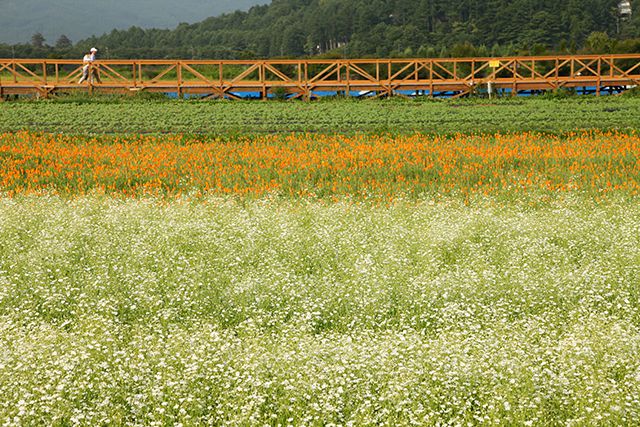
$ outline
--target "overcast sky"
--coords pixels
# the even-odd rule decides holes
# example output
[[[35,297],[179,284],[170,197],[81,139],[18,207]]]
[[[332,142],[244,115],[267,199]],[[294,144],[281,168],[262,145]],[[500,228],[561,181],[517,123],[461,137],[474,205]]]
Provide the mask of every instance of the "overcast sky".
[[[172,28],[181,22],[195,23],[209,17],[239,9],[246,10],[252,5],[270,3],[270,0],[0,0],[0,43],[8,43],[29,42],[34,32],[40,32],[45,36],[47,44],[53,44],[61,34],[65,34],[74,42],[92,35],[100,35],[115,28],[126,29],[133,25],[145,28]]]

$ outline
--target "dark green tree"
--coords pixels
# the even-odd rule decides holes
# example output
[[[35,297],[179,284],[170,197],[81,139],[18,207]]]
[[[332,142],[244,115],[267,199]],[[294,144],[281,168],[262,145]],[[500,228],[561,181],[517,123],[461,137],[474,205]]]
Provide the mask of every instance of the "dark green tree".
[[[44,47],[45,39],[43,35],[39,32],[37,32],[31,36],[31,45],[36,48],[42,48]]]
[[[55,45],[56,49],[63,50],[71,48],[73,45],[71,41],[67,36],[63,34],[57,40]]]

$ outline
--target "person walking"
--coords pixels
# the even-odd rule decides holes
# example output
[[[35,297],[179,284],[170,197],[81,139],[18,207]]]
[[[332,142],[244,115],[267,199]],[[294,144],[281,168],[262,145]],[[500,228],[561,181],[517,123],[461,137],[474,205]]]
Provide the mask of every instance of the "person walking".
[[[92,69],[91,65],[95,61],[97,50],[94,46],[88,53],[84,55],[83,60],[82,76],[78,82],[80,84],[89,78],[91,83],[92,83],[95,76],[97,83],[101,83],[98,73],[96,69]],[[89,77],[89,72],[91,68],[91,76]]]

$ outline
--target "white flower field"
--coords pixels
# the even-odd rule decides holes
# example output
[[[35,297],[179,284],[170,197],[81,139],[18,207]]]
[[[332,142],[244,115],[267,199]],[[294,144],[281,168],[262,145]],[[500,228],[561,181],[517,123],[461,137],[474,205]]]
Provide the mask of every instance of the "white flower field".
[[[469,206],[454,198],[438,202],[411,200],[378,203],[265,199],[241,201],[214,197],[199,201],[142,198],[27,196],[0,199],[0,425],[262,426],[487,425],[635,425],[640,419],[640,207],[635,198],[618,197],[603,203],[570,193],[544,203],[497,202],[490,197],[479,197]]]

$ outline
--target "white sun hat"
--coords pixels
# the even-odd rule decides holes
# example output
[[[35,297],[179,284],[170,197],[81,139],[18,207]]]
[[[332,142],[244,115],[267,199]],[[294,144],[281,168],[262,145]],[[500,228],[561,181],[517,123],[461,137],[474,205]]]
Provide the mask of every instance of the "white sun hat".
[[[92,52],[97,52],[98,50],[94,47],[93,47],[89,50]]]

